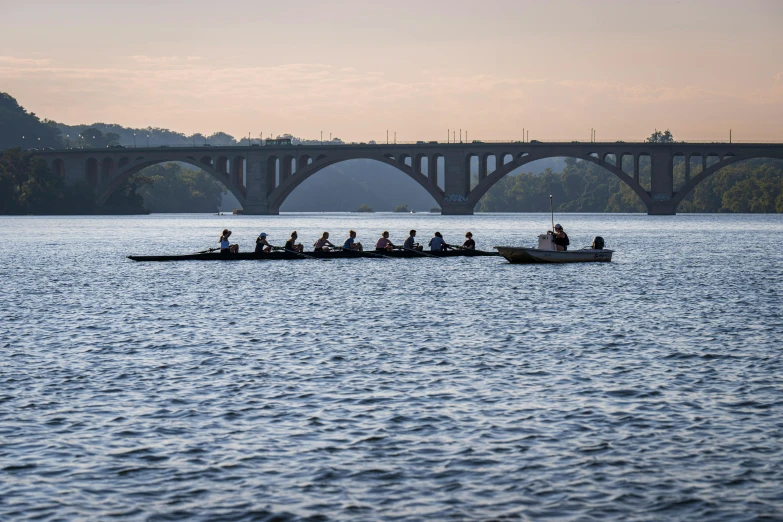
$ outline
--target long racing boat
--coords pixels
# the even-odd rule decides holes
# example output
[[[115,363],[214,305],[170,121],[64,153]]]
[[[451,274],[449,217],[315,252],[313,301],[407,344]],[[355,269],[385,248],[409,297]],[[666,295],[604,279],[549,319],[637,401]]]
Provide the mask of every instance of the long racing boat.
[[[222,254],[218,252],[209,252],[179,255],[161,255],[143,256],[131,255],[126,257],[134,261],[149,262],[184,261],[189,260],[212,261],[269,260],[331,259],[343,259],[402,258],[406,259],[415,258],[471,257],[499,256],[498,252],[492,252],[477,250],[459,249],[446,251],[419,251],[413,250],[371,251],[337,250],[329,252],[306,252],[300,253],[292,251],[275,251],[267,253],[243,252],[232,254]]]

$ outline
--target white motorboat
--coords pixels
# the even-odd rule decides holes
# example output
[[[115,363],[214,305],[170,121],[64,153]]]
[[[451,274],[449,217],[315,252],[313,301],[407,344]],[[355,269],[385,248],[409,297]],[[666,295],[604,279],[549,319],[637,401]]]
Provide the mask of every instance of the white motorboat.
[[[558,251],[554,242],[552,233],[538,235],[539,241],[538,248],[499,246],[493,247],[505,258],[512,263],[557,263],[580,262],[611,262],[613,250],[605,249],[603,238],[596,237],[591,247],[578,250]]]

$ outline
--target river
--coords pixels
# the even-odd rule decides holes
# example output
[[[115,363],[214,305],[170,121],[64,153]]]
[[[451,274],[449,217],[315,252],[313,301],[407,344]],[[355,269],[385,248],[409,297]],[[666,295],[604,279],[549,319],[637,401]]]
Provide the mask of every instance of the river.
[[[436,229],[453,243],[472,230],[479,249],[504,244],[532,246],[551,221],[547,214],[448,216],[421,214],[333,214],[270,216],[155,215],[132,217],[2,217],[0,221],[2,299],[0,305],[0,520],[480,520],[494,518],[580,520],[746,520],[783,518],[783,392],[781,381],[783,258],[783,215],[688,215],[670,216],[574,214],[556,216],[578,249],[600,234],[616,252],[612,263],[552,266],[509,265],[501,258],[312,260],[261,262],[135,263],[126,254],[185,253],[216,246],[223,227],[247,251],[262,230],[280,246],[294,228],[308,247],[324,229],[341,242],[352,227],[366,246],[387,229],[398,243],[415,227],[424,243]]]

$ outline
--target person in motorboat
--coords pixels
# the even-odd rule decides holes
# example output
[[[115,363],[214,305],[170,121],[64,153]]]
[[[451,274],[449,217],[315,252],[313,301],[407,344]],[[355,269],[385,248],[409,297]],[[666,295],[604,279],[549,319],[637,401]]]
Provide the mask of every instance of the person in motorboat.
[[[296,252],[300,253],[303,252],[303,245],[295,243],[298,236],[297,231],[293,231],[289,240],[285,244],[284,249],[287,250]]]
[[[472,234],[469,230],[465,235],[466,239],[461,248],[464,249],[475,250],[475,242],[472,238]]]
[[[423,251],[423,248],[415,239],[416,234],[416,230],[410,230],[408,238],[404,241],[403,248],[409,250]]]
[[[553,241],[556,247],[557,251],[566,251],[570,243],[569,239],[567,235],[560,224],[556,224],[554,228]],[[551,231],[547,232],[551,234]]]
[[[345,250],[359,251],[363,251],[363,245],[359,242],[355,241],[357,234],[354,230],[349,230],[349,236],[344,243],[343,248]]]
[[[329,236],[329,232],[324,231],[321,238],[317,240],[314,244],[314,252],[326,252],[330,251],[330,247],[332,249],[337,248],[328,240]]]
[[[273,247],[267,240],[268,234],[261,232],[256,241],[255,249],[255,253],[261,253],[265,252],[267,253],[272,251]]]
[[[433,238],[430,239],[429,244],[431,251],[445,251],[452,247],[446,243],[441,233],[436,231]]]
[[[239,249],[238,244],[230,244],[229,238],[232,233],[229,229],[224,229],[220,238],[220,254],[234,254],[238,253]]]
[[[376,250],[382,250],[391,251],[396,247],[389,239],[389,231],[384,231],[379,239],[376,244]]]

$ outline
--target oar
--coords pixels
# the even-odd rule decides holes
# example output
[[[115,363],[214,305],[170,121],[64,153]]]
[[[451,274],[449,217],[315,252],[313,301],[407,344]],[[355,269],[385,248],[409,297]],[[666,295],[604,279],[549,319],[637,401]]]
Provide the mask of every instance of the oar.
[[[402,248],[403,250],[415,253],[425,257],[434,257],[432,258],[439,257],[433,255],[422,252],[414,249],[410,249],[403,246]]]
[[[347,252],[354,254],[358,257],[368,257],[388,259],[388,256],[383,255],[370,252],[355,250],[347,249],[343,247],[336,247],[336,250]]]
[[[285,247],[278,247],[280,248],[284,251],[290,253],[309,259],[320,259],[320,258],[292,250],[284,248]]]
[[[193,253],[193,254],[190,255],[204,254],[213,252],[220,249],[221,248],[217,247],[215,248],[211,248],[207,250]]]

